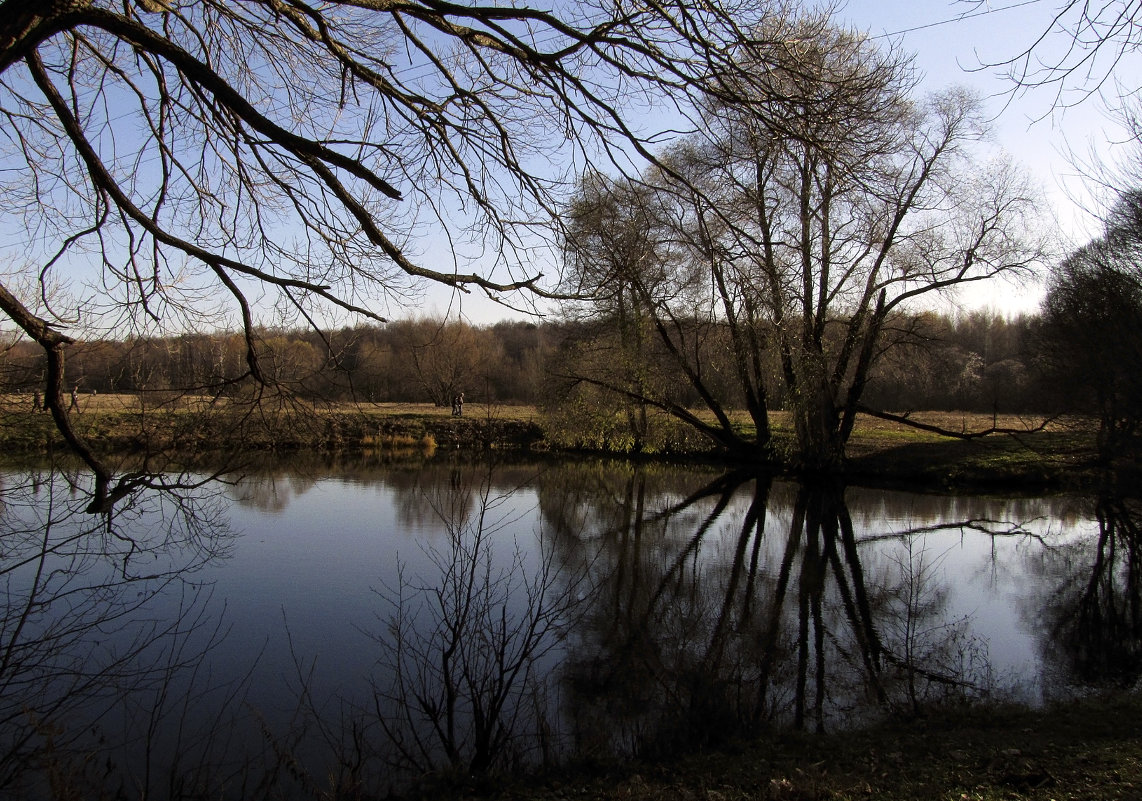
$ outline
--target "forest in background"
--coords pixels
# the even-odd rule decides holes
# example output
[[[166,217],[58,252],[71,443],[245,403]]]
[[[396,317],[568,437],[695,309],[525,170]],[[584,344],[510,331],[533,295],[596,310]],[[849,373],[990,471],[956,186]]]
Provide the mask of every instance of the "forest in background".
[[[275,383],[303,399],[336,402],[408,402],[448,406],[461,391],[469,402],[545,405],[617,403],[580,377],[604,363],[616,368],[624,361],[620,346],[599,335],[606,321],[506,321],[484,326],[428,318],[338,329],[323,335],[306,329],[259,332],[267,372]],[[981,310],[951,316],[929,313],[899,317],[890,332],[907,333],[908,342],[889,349],[874,367],[865,397],[868,405],[889,411],[938,410],[1048,414],[1062,401],[1040,366],[1037,316],[1006,317],[993,311]],[[67,387],[78,386],[80,393],[184,393],[230,396],[249,389],[226,378],[240,373],[247,343],[238,332],[76,343],[69,353]],[[26,340],[7,342],[2,353],[0,380],[4,391],[29,393],[42,384],[45,367],[42,349]],[[648,363],[655,380],[673,388],[674,401],[691,406],[698,401],[689,385],[673,380],[667,360]],[[703,357],[709,375],[730,374],[730,350],[711,347]],[[727,379],[723,390],[732,398],[734,384]]]

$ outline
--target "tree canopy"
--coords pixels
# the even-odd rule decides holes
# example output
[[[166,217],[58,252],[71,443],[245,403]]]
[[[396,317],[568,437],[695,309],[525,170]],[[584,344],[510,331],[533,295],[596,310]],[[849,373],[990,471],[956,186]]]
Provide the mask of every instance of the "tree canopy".
[[[1108,215],[1105,234],[1075,251],[1054,269],[1044,301],[1041,326],[1042,358],[1070,409],[1095,415],[1100,425],[1098,441],[1102,457],[1110,459],[1136,448],[1138,435],[1142,433],[1142,379],[1136,368],[1142,360],[1142,337],[1139,333],[1139,322],[1142,318],[1142,192],[1125,192]]]

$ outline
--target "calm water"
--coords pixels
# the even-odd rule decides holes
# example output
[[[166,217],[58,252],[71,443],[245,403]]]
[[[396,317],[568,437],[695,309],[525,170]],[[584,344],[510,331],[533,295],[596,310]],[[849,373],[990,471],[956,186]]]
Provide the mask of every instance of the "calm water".
[[[120,502],[113,515],[87,515],[84,477],[43,470],[1,473],[0,545],[4,606],[0,616],[0,791],[14,798],[57,793],[60,785],[113,789],[130,797],[309,795],[327,788],[381,792],[429,769],[512,769],[577,756],[669,753],[738,733],[779,726],[832,730],[873,718],[939,710],[943,705],[1015,699],[1032,704],[1096,687],[1134,685],[1139,669],[1138,505],[1121,499],[1060,497],[1006,499],[799,486],[710,470],[594,464],[491,465],[438,463],[419,468],[347,467],[254,469],[225,483],[175,475]]]

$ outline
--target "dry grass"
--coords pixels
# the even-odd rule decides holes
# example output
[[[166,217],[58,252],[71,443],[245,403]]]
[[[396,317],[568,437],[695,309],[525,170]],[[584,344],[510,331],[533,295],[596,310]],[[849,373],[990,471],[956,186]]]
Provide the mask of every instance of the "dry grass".
[[[269,395],[259,407],[223,398],[156,392],[152,393],[80,395],[80,413],[73,418],[77,430],[96,444],[114,450],[134,451],[142,447],[164,447],[199,452],[240,435],[246,448],[283,449],[411,448],[430,453],[427,437],[447,449],[588,447],[605,449],[610,444],[575,444],[581,437],[573,422],[529,406],[465,403],[463,418],[452,418],[451,408],[419,403],[330,403]],[[1043,418],[958,412],[922,412],[910,416],[916,421],[956,432],[976,432],[998,427],[1026,433],[962,440],[861,414],[847,448],[852,479],[880,482],[905,482],[934,487],[996,484],[1054,486],[1082,484],[1093,468],[1093,426],[1089,420],[1055,420],[1041,430]],[[31,394],[0,395],[0,413],[5,417],[0,442],[10,452],[42,451],[48,441],[59,439],[50,415],[33,415]],[[710,456],[715,446],[689,428],[671,435],[664,452],[676,456]],[[775,411],[770,418],[777,453],[792,453],[793,433],[789,414]],[[752,423],[743,411],[732,416],[743,436],[752,436]],[[671,421],[662,431],[674,431],[681,425]]]
[[[245,405],[224,397],[157,391],[144,393],[81,393],[78,398],[80,413],[136,413],[152,410],[182,410],[190,412],[221,411]],[[404,417],[447,418],[452,416],[451,409],[428,403],[398,403],[332,402],[305,400],[295,400],[299,406],[309,407],[318,412],[356,413],[379,417]],[[522,421],[532,421],[539,418],[539,413],[535,406],[474,403],[464,403],[464,418]],[[8,412],[31,411],[33,402],[32,393],[0,393],[0,410]],[[64,399],[65,406],[70,404],[69,396],[65,392]]]
[[[148,410],[181,410],[192,411],[225,410],[236,405],[225,397],[215,399],[211,396],[157,391],[144,393],[123,393],[79,394],[80,412],[119,413],[135,413]],[[994,426],[1029,430],[1043,423],[1042,416],[1000,415],[994,418],[989,414],[953,411],[949,412],[919,412],[909,415],[916,421],[956,431],[978,431]],[[298,400],[298,405],[312,407],[315,411],[350,412],[379,417],[402,417],[449,418],[452,414],[450,408],[429,403],[386,402],[333,402]],[[464,417],[477,420],[488,419],[532,422],[542,419],[542,413],[533,405],[490,404],[471,402],[464,405]],[[893,435],[933,436],[901,424],[858,414],[855,436]],[[31,393],[0,393],[0,408],[8,412],[32,409]],[[792,430],[790,415],[783,411],[771,411],[770,423],[776,430]],[[737,410],[730,413],[732,422],[745,428],[753,423],[746,412]],[[1051,423],[1046,430],[1070,430],[1076,421],[1069,419]],[[699,417],[713,421],[713,415],[699,412]]]

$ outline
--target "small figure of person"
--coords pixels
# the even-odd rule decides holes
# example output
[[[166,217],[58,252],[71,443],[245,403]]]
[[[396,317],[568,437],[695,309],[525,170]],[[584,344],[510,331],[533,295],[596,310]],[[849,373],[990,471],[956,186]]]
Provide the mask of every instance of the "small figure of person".
[[[74,410],[78,412],[81,412],[78,400],[78,385],[74,385],[70,395],[71,401],[70,399],[69,411]]]
[[[42,411],[44,407],[42,402],[42,398],[41,394],[39,390],[35,390],[33,396],[33,411],[38,412]]]
[[[464,399],[464,393],[462,392],[455,396],[454,395],[453,404],[453,416],[462,416]]]

